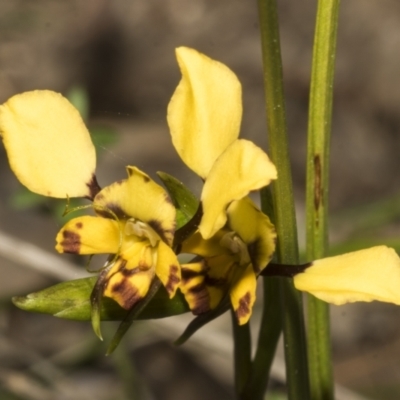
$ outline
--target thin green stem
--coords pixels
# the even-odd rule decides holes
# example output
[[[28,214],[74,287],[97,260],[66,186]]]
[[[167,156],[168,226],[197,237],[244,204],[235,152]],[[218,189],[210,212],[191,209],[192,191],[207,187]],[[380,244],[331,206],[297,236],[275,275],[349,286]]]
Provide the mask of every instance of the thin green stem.
[[[339,5],[339,0],[319,0],[317,13],[311,81],[308,136],[307,173],[307,203],[306,207],[307,227],[307,259],[315,259],[324,257],[328,249],[328,189],[329,155],[334,67]],[[328,305],[308,294],[308,349],[311,395],[312,400],[333,400],[334,396],[330,343],[329,314]]]
[[[286,124],[282,69],[277,9],[276,0],[258,0],[264,74],[264,82],[266,97],[267,127],[268,125],[271,158],[278,170],[278,179],[273,185],[273,205],[275,216],[275,221],[278,237],[277,256],[278,262],[290,264],[297,264],[299,260],[295,214],[291,173],[286,130]],[[289,399],[309,400],[309,383],[307,365],[307,356],[301,296],[295,289],[292,282],[288,280],[281,280],[281,298],[285,351],[288,392]]]
[[[280,289],[279,278],[263,278],[263,310],[261,323],[256,353],[253,361],[250,375],[243,392],[242,400],[260,400],[264,399],[264,395],[268,384],[270,370],[275,353],[278,340],[282,330],[282,321],[280,308],[276,306],[276,301],[280,295]]]
[[[240,399],[249,376],[251,367],[251,336],[249,323],[239,326],[235,314],[231,309],[232,324],[234,344],[234,366],[235,388],[238,400]]]

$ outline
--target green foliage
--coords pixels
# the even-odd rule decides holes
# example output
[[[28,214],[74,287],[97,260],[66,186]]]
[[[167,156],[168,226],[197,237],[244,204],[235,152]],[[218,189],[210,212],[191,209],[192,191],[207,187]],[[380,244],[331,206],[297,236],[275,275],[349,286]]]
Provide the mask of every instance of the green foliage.
[[[91,321],[91,313],[90,296],[97,279],[97,277],[89,277],[81,279],[59,283],[43,290],[29,294],[25,296],[13,297],[13,303],[18,307],[26,311],[49,314],[61,318],[80,321]],[[138,317],[138,319],[150,319],[161,318],[180,314],[190,311],[182,295],[178,292],[173,299],[169,299],[167,294],[164,288],[161,288]],[[123,320],[128,312],[121,308],[117,303],[110,299],[105,297],[101,303],[100,312],[101,319],[110,321]]]

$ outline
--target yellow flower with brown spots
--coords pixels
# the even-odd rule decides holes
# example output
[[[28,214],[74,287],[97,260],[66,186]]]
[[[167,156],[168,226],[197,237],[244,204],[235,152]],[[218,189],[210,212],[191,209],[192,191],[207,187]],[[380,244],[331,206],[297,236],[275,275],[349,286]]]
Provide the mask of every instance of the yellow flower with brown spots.
[[[102,277],[104,295],[112,298],[127,310],[145,296],[154,277],[158,277],[171,297],[175,295],[180,279],[180,269],[177,258],[171,248],[175,230],[175,209],[164,189],[135,167],[127,167],[128,179],[117,182],[101,190],[95,176],[96,154],[90,135],[77,110],[60,94],[46,90],[27,92],[14,96],[0,107],[0,131],[12,170],[20,181],[31,191],[47,196],[59,198],[86,197],[93,201],[93,208],[98,216],[85,216],[73,219],[65,225],[57,236],[57,251],[78,254],[111,254],[111,261],[106,270],[107,275]]]
[[[104,254],[116,254],[115,258],[107,268],[106,275],[103,279],[104,295],[113,299],[126,309],[130,309],[146,295],[153,280],[157,276],[163,284],[171,298],[175,295],[180,279],[180,267],[176,256],[171,247],[175,230],[175,208],[164,189],[153,181],[150,177],[135,167],[127,167],[128,179],[116,182],[101,190],[95,197],[93,201],[93,208],[98,216],[83,216],[72,219],[61,229],[56,238],[57,243],[56,248],[60,253],[70,253],[83,255]]]
[[[276,235],[275,230],[268,217],[260,212],[247,196],[252,191],[261,189],[277,177],[277,170],[263,150],[248,140],[238,139],[242,114],[241,85],[235,74],[226,66],[190,48],[181,47],[176,50],[177,59],[182,74],[182,78],[169,103],[167,117],[174,146],[183,161],[205,181],[201,196],[203,215],[196,234],[183,243],[182,251],[200,256],[197,261],[183,266],[183,278],[181,289],[194,313],[199,314],[215,307],[228,291],[240,325],[246,323],[250,317],[253,304],[255,300],[256,278],[262,268],[266,266],[274,252]]]
[[[262,213],[249,198],[245,198],[231,203],[227,210],[227,224],[212,237],[208,240],[203,239],[199,231],[182,243],[181,253],[195,254],[197,257],[189,263],[181,265],[182,271],[182,282],[180,287],[192,311],[196,315],[209,311],[217,306],[225,295],[229,293],[231,303],[239,324],[244,324],[249,320],[256,295],[256,279],[259,274],[267,265],[271,259],[275,249],[276,241],[276,235],[274,227],[267,216]]]

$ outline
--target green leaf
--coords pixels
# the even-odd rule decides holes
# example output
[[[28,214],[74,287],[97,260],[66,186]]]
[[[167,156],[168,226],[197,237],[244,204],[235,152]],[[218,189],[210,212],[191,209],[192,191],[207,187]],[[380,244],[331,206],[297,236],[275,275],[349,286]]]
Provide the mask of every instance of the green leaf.
[[[199,201],[193,193],[181,182],[174,177],[166,173],[162,172],[157,172],[158,177],[159,176],[167,190],[175,207],[176,207],[177,213],[176,219],[177,221],[177,230],[183,226],[189,222],[195,214],[199,207]]]
[[[81,321],[91,321],[91,311],[90,296],[98,277],[90,277],[81,279],[70,281],[60,283],[40,291],[23,296],[15,297],[12,299],[14,304],[21,309],[32,312],[50,314],[60,318]],[[166,317],[181,314],[189,311],[189,308],[182,295],[179,291],[173,299],[169,299],[168,295],[163,286],[152,299],[138,317],[138,319],[153,319]],[[123,309],[115,302],[108,298],[104,297],[101,304],[100,311],[100,320],[117,321],[123,320],[127,314],[127,311]]]

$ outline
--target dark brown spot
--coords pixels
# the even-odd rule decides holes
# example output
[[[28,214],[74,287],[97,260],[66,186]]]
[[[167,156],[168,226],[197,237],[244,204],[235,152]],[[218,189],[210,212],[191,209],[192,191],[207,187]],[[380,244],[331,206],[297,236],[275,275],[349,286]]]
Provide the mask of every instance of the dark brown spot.
[[[104,205],[104,208],[97,208],[95,209],[97,214],[105,218],[109,218],[113,219],[115,214],[119,219],[125,219],[129,217],[126,214],[120,206],[114,203],[108,203]]]
[[[79,254],[80,250],[81,243],[80,239],[80,235],[75,232],[67,230],[64,230],[62,234],[63,236],[63,240],[60,244],[63,248],[64,253]]]
[[[90,200],[93,200],[96,195],[100,192],[101,188],[98,183],[97,180],[96,176],[93,174],[90,181],[86,184],[89,190],[89,195],[86,197]]]
[[[140,267],[133,268],[129,269],[126,269],[124,266],[120,271],[124,277],[128,277],[132,276],[141,271]]]
[[[200,271],[194,271],[190,269],[182,267],[181,269],[182,281],[183,282],[189,281],[191,279],[198,276],[205,276],[209,268],[207,266],[204,260],[202,260],[202,266]]]
[[[169,294],[173,293],[177,285],[180,281],[180,279],[178,275],[179,271],[179,267],[175,265],[170,265],[170,269],[167,283],[165,286],[166,289]]]
[[[238,319],[240,320],[240,318],[247,316],[250,312],[250,308],[251,296],[250,292],[247,292],[239,301],[239,306],[235,313]]]
[[[223,287],[226,285],[227,281],[226,279],[222,278],[213,278],[207,275],[205,277],[205,282],[208,286],[219,287]]]
[[[172,238],[175,232],[175,223],[172,229],[166,230],[162,228],[162,226],[161,222],[155,219],[154,219],[147,222],[150,227],[156,232],[165,243],[170,244],[169,240],[167,238],[167,234],[169,234]]]
[[[143,179],[145,183],[151,182],[150,181],[151,179],[146,175],[143,175]]]
[[[83,223],[81,222],[77,222],[75,225],[77,229],[81,229],[83,227]]]
[[[131,285],[127,279],[125,279],[120,282],[113,285],[111,291],[117,294],[118,298],[121,298],[123,303],[121,306],[125,309],[131,309],[141,298],[140,294],[139,294],[137,289]]]
[[[314,181],[314,205],[316,212],[317,210],[316,221],[315,221],[317,228],[319,224],[318,211],[321,204],[323,195],[322,190],[322,169],[320,156],[318,153],[314,158],[314,176],[315,174]]]
[[[210,310],[210,304],[209,293],[204,283],[198,283],[200,284],[196,285],[189,289],[189,293],[195,298],[194,303],[191,308],[191,310],[195,316],[206,312]]]

